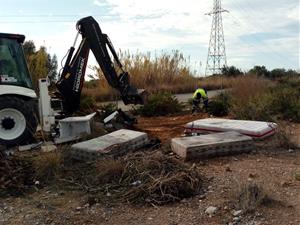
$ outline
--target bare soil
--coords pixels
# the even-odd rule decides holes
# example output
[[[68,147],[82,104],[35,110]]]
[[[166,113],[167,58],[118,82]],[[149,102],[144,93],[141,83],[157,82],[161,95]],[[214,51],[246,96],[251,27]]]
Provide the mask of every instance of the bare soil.
[[[253,153],[204,160],[187,163],[191,164],[195,163],[203,175],[207,178],[207,182],[205,195],[196,196],[190,199],[185,199],[180,202],[163,206],[142,206],[126,204],[119,205],[87,204],[87,198],[83,193],[70,191],[63,191],[53,186],[44,188],[21,197],[12,197],[1,199],[0,204],[0,224],[7,225],[30,224],[90,224],[155,225],[223,224],[276,225],[300,225],[300,181],[296,178],[295,174],[300,171],[300,151],[296,149],[282,148],[278,147],[276,136],[256,143],[257,148]],[[182,135],[184,124],[196,119],[204,118],[206,116],[201,114],[196,116],[189,115],[149,118],[140,118],[137,128],[161,139],[164,145],[168,145],[171,138]],[[259,206],[253,211],[235,218],[234,222],[233,210],[239,210],[234,204],[241,185],[247,183],[258,183],[273,201]],[[218,207],[216,213],[210,217],[204,211],[210,206]],[[293,124],[294,134],[299,131],[300,124]]]

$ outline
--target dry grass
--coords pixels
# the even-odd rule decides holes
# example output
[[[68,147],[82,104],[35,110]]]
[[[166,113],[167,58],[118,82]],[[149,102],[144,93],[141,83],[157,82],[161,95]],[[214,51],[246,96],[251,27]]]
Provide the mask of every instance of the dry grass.
[[[176,50],[171,54],[162,53],[160,56],[153,56],[149,53],[145,54],[141,53],[131,54],[129,52],[119,53],[119,57],[126,71],[130,74],[131,84],[139,88],[147,89],[148,92],[155,92],[165,90],[174,93],[185,93],[194,91],[197,86],[197,80],[189,66],[189,61],[181,54]],[[95,68],[96,72],[97,81],[93,81],[96,85],[84,85],[83,94],[92,96],[95,101],[105,101],[115,99],[118,93],[112,89],[108,84],[102,72],[99,68]],[[119,73],[122,71],[116,71]]]
[[[234,190],[235,208],[244,212],[242,213],[251,213],[257,210],[260,206],[269,204],[270,202],[274,201],[268,195],[265,189],[260,185],[256,183],[244,183],[237,186],[237,190]]]
[[[231,96],[232,96],[231,108],[231,112],[234,114],[237,119],[258,120],[273,121],[272,112],[271,114],[272,109],[271,105],[273,101],[274,96],[269,92],[269,88],[274,84],[271,81],[253,76],[246,76],[244,77],[240,77],[233,81],[232,84]]]
[[[219,76],[211,76],[207,77],[199,78],[198,81],[197,85],[200,87],[204,88],[207,90],[213,90],[229,88],[233,87],[237,80],[241,79],[239,76],[238,78]]]
[[[150,92],[160,90],[166,90],[180,92],[185,92],[194,87],[195,83],[195,78],[192,76],[194,75],[189,66],[189,61],[182,54],[177,51],[173,51],[172,54],[167,54],[162,52],[160,56],[152,57],[150,53],[145,54],[139,53],[133,55],[128,52],[120,53],[120,58],[124,65],[125,70],[131,74],[133,84],[138,87],[143,88],[147,87]]]
[[[265,92],[267,88],[272,86],[272,82],[266,79],[253,76],[246,76],[242,77],[236,78],[235,79],[231,81],[232,92],[233,96],[238,96],[238,101],[242,104],[249,101],[252,97],[262,95],[260,94],[265,93]]]
[[[56,151],[52,152],[46,153],[42,153],[35,157],[33,161],[33,166],[36,173],[36,178],[43,186],[43,183],[47,183],[57,178],[62,167],[62,157],[60,152]]]
[[[137,52],[136,54],[131,54],[128,52],[120,52],[119,56],[124,68],[130,75],[132,85],[136,86],[138,88],[147,89],[148,92],[153,93],[160,91],[168,91],[172,93],[188,93],[193,92],[196,88],[201,87],[210,90],[225,88],[230,88],[239,86],[237,92],[240,90],[249,90],[255,87],[261,88],[256,85],[268,85],[266,80],[248,76],[233,77],[215,76],[197,78],[195,73],[190,67],[189,59],[185,58],[182,54],[177,51],[174,51],[170,54],[163,53],[153,56],[149,53],[145,54]],[[83,89],[83,95],[92,97],[95,102],[106,101],[116,99],[118,98],[118,92],[109,86],[100,68],[94,68],[97,79],[86,83]],[[122,71],[116,71],[119,73]]]
[[[30,189],[34,182],[35,172],[31,162],[29,158],[25,157],[12,156],[6,157],[5,154],[0,151],[0,197],[10,195],[16,196],[21,195]]]

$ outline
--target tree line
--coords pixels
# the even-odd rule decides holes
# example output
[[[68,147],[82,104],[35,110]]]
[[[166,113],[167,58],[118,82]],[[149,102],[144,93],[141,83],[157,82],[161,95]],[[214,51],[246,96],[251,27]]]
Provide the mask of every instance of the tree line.
[[[222,71],[222,75],[230,77],[234,77],[242,75],[255,75],[259,77],[263,77],[271,79],[275,79],[290,76],[299,76],[300,74],[300,73],[295,70],[290,69],[288,70],[287,70],[283,68],[276,68],[272,70],[268,70],[265,66],[261,66],[257,65],[253,67],[253,68],[246,72],[244,72],[236,67],[235,66],[223,67],[221,73]]]

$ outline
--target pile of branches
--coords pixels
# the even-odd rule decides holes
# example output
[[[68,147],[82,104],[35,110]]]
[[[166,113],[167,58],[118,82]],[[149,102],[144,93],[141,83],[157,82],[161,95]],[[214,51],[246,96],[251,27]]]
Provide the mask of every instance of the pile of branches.
[[[16,196],[23,194],[34,184],[34,170],[31,162],[27,159],[21,158],[17,156],[7,156],[2,152],[0,150],[0,197],[11,195]]]
[[[181,200],[202,193],[202,188],[203,180],[198,170],[195,166],[189,166],[171,156],[166,155],[159,151],[149,153],[137,152],[116,160],[111,159],[99,161],[93,164],[88,164],[82,165],[76,169],[72,167],[72,175],[69,170],[68,178],[63,180],[68,187],[76,187],[87,192],[92,196],[100,201],[107,200],[110,202],[124,202],[157,205],[161,205]]]

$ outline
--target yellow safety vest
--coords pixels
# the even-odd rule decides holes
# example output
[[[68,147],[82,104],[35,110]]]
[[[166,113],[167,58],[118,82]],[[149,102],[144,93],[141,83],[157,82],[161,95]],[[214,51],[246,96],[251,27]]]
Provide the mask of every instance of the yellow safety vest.
[[[201,97],[203,98],[207,98],[207,96],[204,89],[200,88],[199,88],[194,92],[193,99],[196,99],[198,93],[200,93]]]

